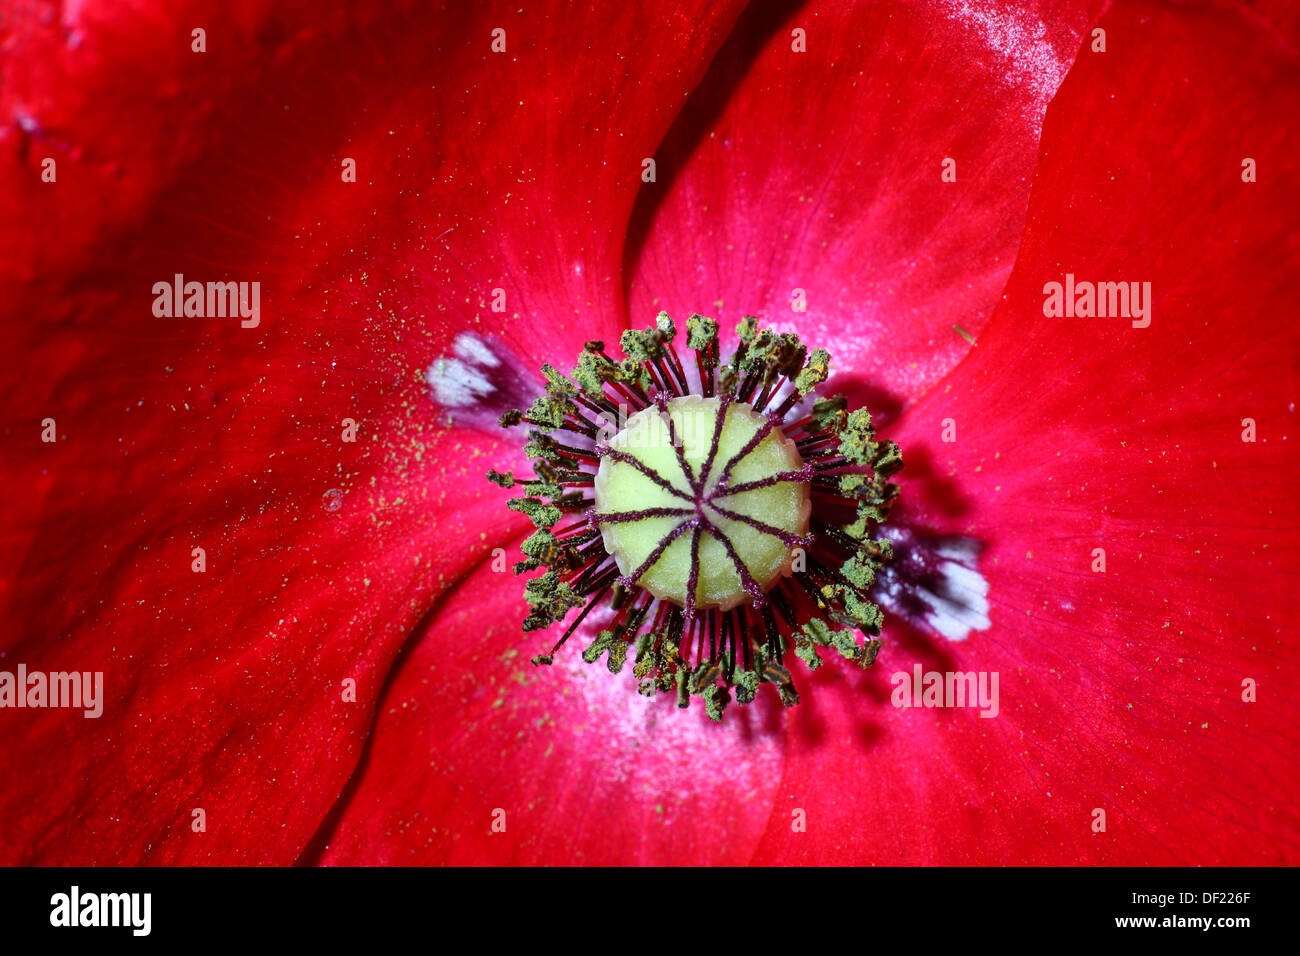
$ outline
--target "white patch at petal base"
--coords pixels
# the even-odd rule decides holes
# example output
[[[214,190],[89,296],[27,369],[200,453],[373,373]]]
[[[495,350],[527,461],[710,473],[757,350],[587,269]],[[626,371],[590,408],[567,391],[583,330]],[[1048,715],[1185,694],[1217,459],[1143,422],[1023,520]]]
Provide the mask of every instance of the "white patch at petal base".
[[[942,636],[953,641],[966,640],[973,631],[987,630],[991,624],[988,614],[989,606],[987,599],[988,582],[978,570],[947,559],[938,566],[943,578],[943,595],[937,595],[925,589],[915,591],[931,607],[924,619]]]
[[[954,536],[927,541],[918,537],[905,528],[885,526],[880,533],[895,543],[895,559],[883,569],[878,579],[880,604],[889,612],[932,630],[949,641],[967,640],[973,632],[987,630],[990,626],[987,580],[978,568],[982,544],[970,537]]]
[[[493,353],[484,340],[471,332],[465,332],[458,335],[453,341],[453,352],[460,358],[471,364],[492,368],[499,367],[501,363],[499,358]]]
[[[462,409],[480,404],[483,399],[497,390],[488,374],[489,370],[498,368],[503,364],[484,339],[471,332],[462,332],[455,337],[452,343],[453,357],[445,355],[434,360],[425,373],[432,398],[443,407]]]
[[[481,372],[464,361],[454,358],[440,358],[435,360],[425,374],[433,397],[440,405],[450,408],[461,408],[471,406],[493,391],[493,386]]]

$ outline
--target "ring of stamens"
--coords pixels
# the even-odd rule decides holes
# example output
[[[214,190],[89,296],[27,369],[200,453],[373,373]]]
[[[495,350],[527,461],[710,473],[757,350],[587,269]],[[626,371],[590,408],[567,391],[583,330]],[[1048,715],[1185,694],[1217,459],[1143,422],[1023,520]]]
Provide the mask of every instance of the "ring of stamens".
[[[525,631],[546,629],[578,609],[549,652],[533,658],[534,665],[548,664],[595,609],[606,604],[611,611],[582,657],[618,672],[630,661],[641,694],[673,693],[680,708],[699,695],[710,718],[720,719],[727,702],[750,703],[763,683],[771,683],[786,706],[798,702],[788,654],[815,670],[831,650],[865,668],[877,658],[882,615],[868,595],[877,571],[891,557],[890,541],[873,536],[898,492],[888,478],[903,465],[897,445],[877,440],[866,409],[848,410],[844,397],[816,398],[813,393],[829,374],[829,353],[803,345],[795,334],[760,330],[753,316],[741,320],[731,361],[721,363],[717,322],[695,314],[687,320],[687,345],[694,353],[693,369],[682,361],[673,343],[677,327],[661,312],[653,328],[623,332],[621,361],[611,358],[601,341],[588,342],[570,377],[545,364],[546,390],[529,408],[502,415],[503,427],[529,426],[523,452],[533,461],[534,477],[488,472],[492,482],[524,491],[506,504],[531,518],[537,530],[523,542],[516,573],[545,572],[525,582]],[[628,446],[629,426],[638,418],[663,432],[656,453]],[[688,416],[713,426],[677,438]],[[748,429],[728,434],[733,421]]]

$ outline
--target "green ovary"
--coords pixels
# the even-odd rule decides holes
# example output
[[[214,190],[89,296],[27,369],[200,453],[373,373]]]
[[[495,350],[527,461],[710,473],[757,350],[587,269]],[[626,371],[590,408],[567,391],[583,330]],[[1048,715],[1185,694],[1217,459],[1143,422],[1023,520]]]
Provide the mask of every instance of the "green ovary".
[[[722,400],[688,396],[671,399],[666,405],[685,460],[696,477],[707,467],[707,477],[698,493],[682,469],[667,426],[658,408],[647,408],[629,417],[624,428],[609,442],[610,449],[630,455],[681,492],[685,498],[666,490],[630,463],[603,458],[595,480],[595,510],[598,516],[663,508],[681,509],[690,513],[600,524],[605,547],[614,557],[622,575],[632,575],[680,525],[686,525],[658,559],[635,582],[655,596],[685,606],[692,565],[693,522],[701,515],[726,537],[758,586],[766,591],[790,567],[793,550],[778,537],[720,513],[718,506],[797,537],[806,534],[811,506],[807,482],[789,480],[734,494],[718,493],[718,483],[727,463],[745,447],[766,420],[745,403],[729,404],[715,459],[708,461]],[[729,610],[747,599],[740,575],[724,543],[706,528],[699,534],[696,608]],[[781,473],[798,471],[804,464],[793,442],[775,428],[731,469],[728,487],[769,479]]]

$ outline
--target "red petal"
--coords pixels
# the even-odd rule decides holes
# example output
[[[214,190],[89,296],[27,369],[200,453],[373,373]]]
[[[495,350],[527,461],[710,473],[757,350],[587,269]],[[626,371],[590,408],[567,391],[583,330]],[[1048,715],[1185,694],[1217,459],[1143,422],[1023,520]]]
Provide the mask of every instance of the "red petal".
[[[964,364],[901,419],[895,434],[910,464],[904,495],[912,515],[939,529],[982,537],[993,628],[961,645],[911,634],[891,620],[877,671],[832,693],[809,694],[819,710],[798,709],[782,790],[808,811],[807,836],[775,819],[755,860],[920,863],[1295,863],[1300,857],[1297,753],[1297,543],[1294,292],[1291,288],[1297,244],[1291,193],[1297,171],[1295,51],[1254,20],[1232,11],[1117,7],[1101,22],[1109,40],[1106,54],[1083,54],[1049,110],[1027,233],[1003,302]],[[891,672],[910,672],[915,661],[931,671],[999,671],[1001,714],[987,721],[969,710],[893,709]],[[1088,281],[1151,281],[1154,303],[1150,328],[1133,328],[1129,318],[1045,318],[1044,285],[1069,273]],[[1242,182],[1243,157],[1258,161],[1259,183]],[[1258,441],[1242,442],[1244,418],[1257,421]],[[1094,572],[1094,548],[1106,549],[1105,573]],[[956,424],[956,442],[941,441],[945,418]],[[1097,809],[1106,813],[1106,831],[1094,832]],[[1257,702],[1245,701],[1248,680],[1257,683]]]
[[[620,863],[729,864],[746,863],[778,795],[782,758],[774,701],[729,710],[725,729],[710,723],[697,704],[691,713],[678,712],[666,696],[650,701],[637,695],[629,664],[619,676],[581,661],[582,633],[569,640],[552,667],[532,668],[528,658],[547,649],[559,634],[520,634],[518,623],[525,613],[518,579],[485,563],[449,595],[409,658],[396,669],[358,779],[323,836],[319,862],[330,864]]]
[[[483,479],[485,439],[442,427],[422,375],[460,329],[473,328],[528,358],[566,359],[584,339],[621,330],[620,239],[639,185],[640,158],[653,148],[734,18],[735,10],[560,14],[473,5],[473,14],[411,4],[412,12],[318,12],[315,5],[178,8],[172,3],[105,14],[76,6],[63,22],[20,22],[8,43],[4,88],[4,179],[21,184],[4,202],[4,295],[25,321],[5,326],[4,353],[24,357],[24,382],[4,403],[10,448],[1,481],[13,514],[0,537],[5,669],[104,671],[105,713],[96,721],[65,710],[5,711],[0,757],[0,858],[13,862],[289,862],[300,852],[352,771],[389,663],[436,596],[519,523]],[[152,286],[180,272],[197,281],[261,281],[262,324],[247,330],[235,319],[154,319]],[[191,28],[202,26],[208,53],[190,53]],[[506,289],[508,313],[490,311],[492,289]],[[44,418],[55,418],[59,442],[40,442]],[[507,30],[507,53],[490,52],[495,27]],[[41,182],[44,156],[56,158],[57,182]],[[342,443],[343,418],[356,420],[358,442]],[[191,571],[194,547],[206,549],[207,573]],[[357,160],[357,183],[342,181],[343,158]],[[344,680],[356,680],[356,703],[343,700]],[[193,830],[193,810],[205,810],[206,832]]]
[[[792,14],[772,5],[751,8],[657,154],[662,200],[648,191],[633,221],[632,318],[655,311],[722,313],[730,320],[750,312],[786,324],[832,351],[837,369],[850,369],[909,401],[955,364],[969,347],[955,327],[979,334],[1010,271],[1022,229],[1043,111],[1077,52],[1094,3],[859,3],[828,0],[799,6]],[[956,182],[941,182],[945,158],[955,159]],[[807,313],[792,312],[795,289],[806,295]],[[805,32],[806,53],[793,52],[795,29]]]

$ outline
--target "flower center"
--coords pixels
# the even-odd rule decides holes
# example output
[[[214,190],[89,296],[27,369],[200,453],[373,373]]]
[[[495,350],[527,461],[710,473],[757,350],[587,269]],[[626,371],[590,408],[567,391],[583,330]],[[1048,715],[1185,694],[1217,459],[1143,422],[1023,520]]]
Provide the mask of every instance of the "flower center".
[[[760,598],[791,566],[795,549],[807,544],[810,473],[793,442],[782,433],[775,420],[758,413],[747,403],[730,401],[731,396],[702,398],[690,395],[663,400],[628,417],[624,428],[599,450],[602,459],[595,478],[593,524],[599,527],[606,550],[615,558],[624,586],[638,585],[657,597],[685,608],[689,617],[698,609],[732,610],[747,598]]]
[[[717,322],[701,315],[689,316],[686,339],[695,361],[684,364],[674,343],[676,324],[662,312],[651,329],[626,329],[621,337],[622,361],[610,357],[602,341],[588,341],[570,376],[544,363],[545,391],[529,408],[505,412],[502,427],[530,426],[524,448],[535,474],[520,480],[511,472],[488,471],[489,481],[524,490],[506,506],[531,518],[537,530],[521,543],[517,574],[546,569],[524,584],[524,631],[544,630],[581,608],[549,650],[532,661],[547,666],[596,606],[608,601],[610,614],[582,657],[619,672],[629,660],[641,694],[674,693],[681,708],[700,695],[708,717],[718,720],[729,702],[752,703],[762,683],[771,683],[787,707],[800,699],[787,663],[792,655],[814,670],[824,648],[867,668],[879,653],[882,615],[867,593],[892,552],[890,540],[871,536],[898,494],[889,477],[903,466],[896,444],[877,440],[866,409],[849,410],[843,396],[814,397],[829,374],[830,354],[803,345],[796,334],[759,329],[753,316],[742,318],[730,362],[721,363]]]

